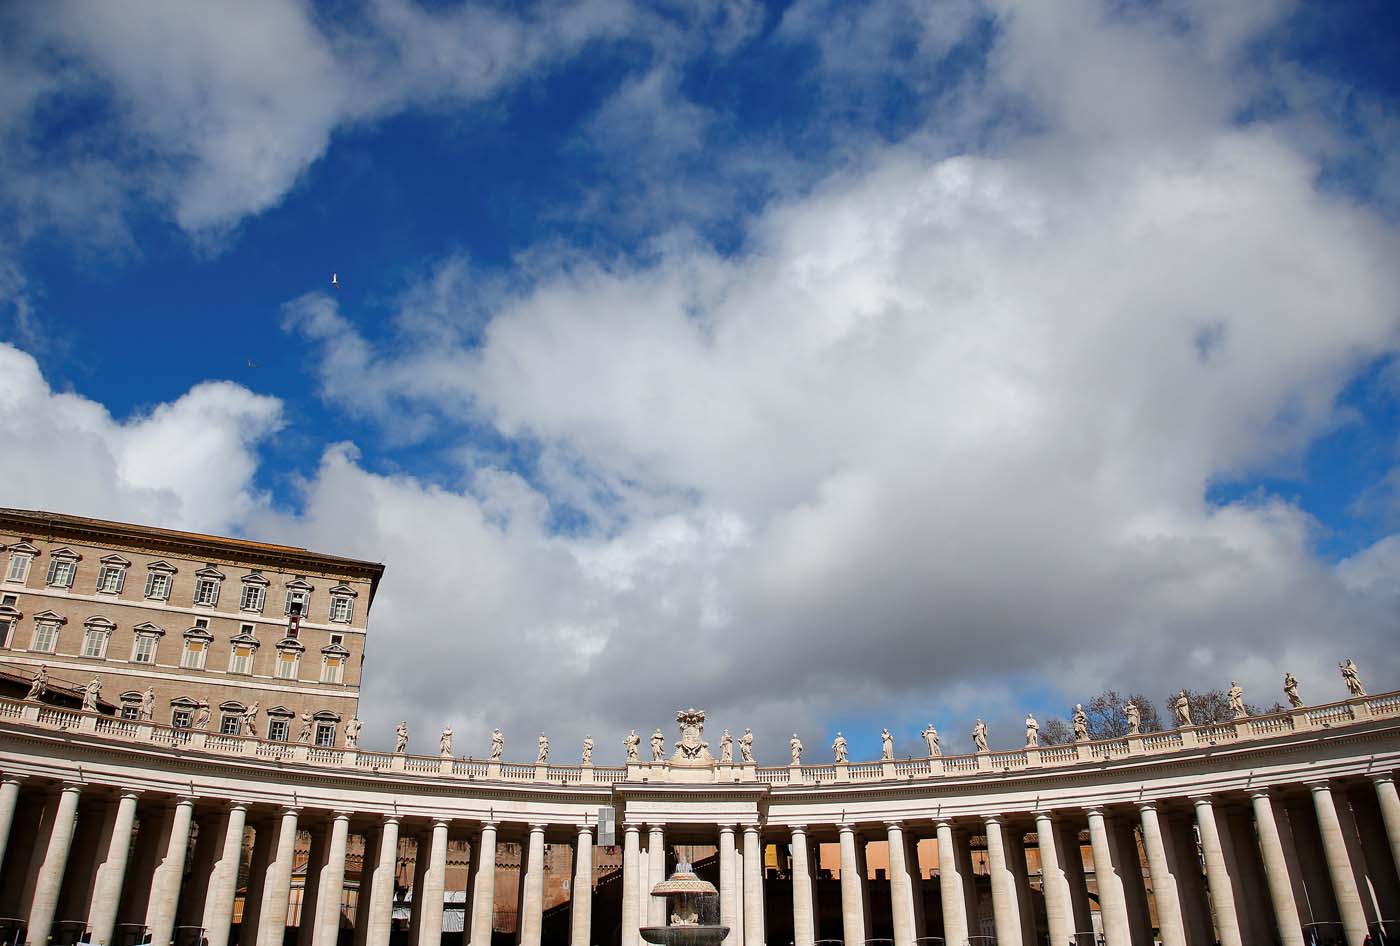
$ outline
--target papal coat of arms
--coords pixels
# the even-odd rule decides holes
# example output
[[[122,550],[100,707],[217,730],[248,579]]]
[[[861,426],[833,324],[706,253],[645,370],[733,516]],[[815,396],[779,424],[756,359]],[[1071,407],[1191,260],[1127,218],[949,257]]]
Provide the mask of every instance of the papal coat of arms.
[[[676,718],[680,728],[681,738],[676,744],[677,750],[671,761],[675,762],[710,763],[714,761],[708,750],[708,743],[703,740],[703,730],[705,719],[705,711],[692,708],[678,712]]]

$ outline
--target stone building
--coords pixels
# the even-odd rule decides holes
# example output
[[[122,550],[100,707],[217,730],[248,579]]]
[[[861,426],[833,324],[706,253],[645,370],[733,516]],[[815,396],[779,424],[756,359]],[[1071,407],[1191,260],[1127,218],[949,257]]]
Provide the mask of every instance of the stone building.
[[[131,721],[143,718],[185,730],[198,726],[231,735],[252,734],[281,741],[307,736],[315,745],[336,746],[342,723],[356,713],[368,616],[383,566],[281,545],[188,533],[45,512],[0,508],[0,693],[23,694],[42,665],[56,704],[79,704],[93,680],[97,680],[96,709]]]

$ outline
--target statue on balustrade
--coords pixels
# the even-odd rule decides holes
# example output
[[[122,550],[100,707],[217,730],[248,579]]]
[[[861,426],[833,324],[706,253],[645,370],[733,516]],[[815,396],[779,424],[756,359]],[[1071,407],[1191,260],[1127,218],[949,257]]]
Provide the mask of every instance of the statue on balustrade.
[[[930,722],[922,733],[926,746],[929,758],[933,758],[941,756],[940,737],[938,731]]]
[[[1350,697],[1365,697],[1367,692],[1359,676],[1359,669],[1352,659],[1348,658],[1338,665],[1349,693]]]
[[[443,728],[440,737],[440,755],[445,756],[452,756],[453,729],[448,726]]]
[[[581,763],[584,765],[592,765],[593,761],[594,741],[590,735],[586,735],[582,744]]]
[[[549,741],[547,736],[542,732],[537,740],[538,748],[536,764],[546,764],[548,760],[549,750]]]
[[[1178,727],[1192,725],[1189,699],[1184,689],[1176,698],[1173,705],[1176,720]]]
[[[1244,701],[1244,691],[1237,681],[1232,680],[1227,693],[1229,707],[1235,719],[1245,718],[1249,714]]]
[[[197,705],[197,709],[192,722],[192,728],[199,731],[207,730],[209,724],[212,716],[212,712],[207,701],[200,700]]]
[[[1130,701],[1125,704],[1124,710],[1127,718],[1128,728],[1128,735],[1137,735],[1140,733],[1141,719],[1141,712],[1134,702]]]
[[[791,765],[797,766],[801,764],[801,756],[803,749],[803,745],[795,732],[790,740],[791,760]]]
[[[153,688],[149,687],[143,695],[139,713],[141,720],[148,721],[152,720],[155,702],[155,693]]]
[[[703,737],[703,731],[705,720],[705,711],[693,708],[677,711],[676,720],[680,730],[681,738],[675,744],[676,752],[671,761],[678,762],[714,762],[708,750],[708,744]]]
[[[1294,676],[1287,671],[1284,676],[1283,687],[1284,694],[1288,700],[1290,707],[1295,708],[1302,707],[1304,704],[1298,692],[1298,682]]]
[[[396,728],[395,753],[405,753],[407,749],[409,741],[409,730],[405,719]]]
[[[664,745],[665,739],[661,729],[657,728],[652,735],[650,741],[652,756],[652,761],[657,762],[664,761],[665,755],[665,749]]]
[[[1082,704],[1076,704],[1072,719],[1072,724],[1075,742],[1083,742],[1089,740],[1088,722],[1087,716],[1083,709]]]
[[[639,762],[639,748],[641,740],[635,729],[632,729],[624,741],[627,762]]]
[[[356,717],[352,717],[346,724],[344,730],[344,738],[346,747],[350,749],[357,749],[358,745],[358,737],[362,728],[362,722]]]
[[[48,681],[48,674],[46,666],[41,664],[31,680],[30,686],[25,698],[26,700],[35,701],[39,701],[47,691]]]
[[[313,720],[309,711],[304,711],[300,717],[301,726],[298,737],[298,743],[307,744],[311,743],[313,728]]]
[[[82,709],[86,711],[95,712],[98,710],[98,701],[102,687],[101,681],[95,676],[85,689],[82,704]]]
[[[881,761],[893,761],[893,742],[891,733],[887,728],[883,728],[881,735],[882,744]]]
[[[733,763],[733,738],[730,730],[726,728],[723,732],[720,745],[721,747],[721,753],[720,762],[725,763]]]
[[[254,737],[258,737],[258,719],[259,703],[255,700],[245,711],[243,715],[243,734],[249,736]]]
[[[489,757],[490,761],[501,761],[505,742],[501,729],[495,728],[492,733],[490,753]]]
[[[988,728],[986,723],[979,717],[976,721],[972,731],[972,735],[976,751],[981,752],[985,752],[989,750],[988,737]]]
[[[1026,743],[1026,748],[1039,747],[1039,733],[1040,727],[1038,722],[1029,711],[1025,721]]]
[[[847,740],[839,730],[832,745],[836,763],[846,763],[848,760],[848,751]]]
[[[754,764],[753,747],[754,737],[750,728],[746,728],[744,733],[739,742],[742,763]]]

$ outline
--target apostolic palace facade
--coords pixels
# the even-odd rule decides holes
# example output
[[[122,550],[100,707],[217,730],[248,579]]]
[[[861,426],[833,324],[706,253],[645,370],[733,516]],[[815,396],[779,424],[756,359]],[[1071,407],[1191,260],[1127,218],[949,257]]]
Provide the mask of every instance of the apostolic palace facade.
[[[500,945],[641,946],[640,928],[667,925],[666,902],[650,894],[682,853],[718,890],[726,946],[911,945],[1185,946],[1378,942],[1400,934],[1400,805],[1393,774],[1400,765],[1400,692],[1368,694],[1354,665],[1343,668],[1348,698],[1197,725],[1186,715],[1175,729],[1041,746],[1030,726],[1023,746],[945,756],[934,733],[923,757],[873,761],[805,762],[795,736],[789,766],[754,763],[751,734],[721,736],[700,710],[682,710],[645,748],[633,733],[624,766],[553,761],[543,741],[528,762],[454,756],[448,731],[429,754],[361,749],[356,708],[368,616],[383,566],[286,547],[21,510],[0,511],[0,942],[230,946],[485,946]]]

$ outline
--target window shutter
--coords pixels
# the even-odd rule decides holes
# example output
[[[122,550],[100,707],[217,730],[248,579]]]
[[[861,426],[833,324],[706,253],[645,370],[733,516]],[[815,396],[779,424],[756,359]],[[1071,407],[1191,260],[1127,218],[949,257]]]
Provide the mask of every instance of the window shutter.
[[[50,561],[46,579],[46,583],[51,585],[56,581],[58,567],[61,562],[57,558]]]
[[[155,572],[148,572],[148,574],[145,585],[144,595],[147,597],[151,597],[154,591],[156,574]]]
[[[116,592],[121,593],[124,588],[124,584],[126,569],[124,568],[117,569],[117,575]]]

